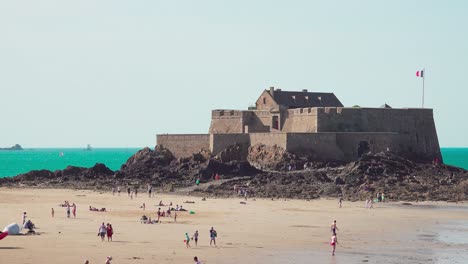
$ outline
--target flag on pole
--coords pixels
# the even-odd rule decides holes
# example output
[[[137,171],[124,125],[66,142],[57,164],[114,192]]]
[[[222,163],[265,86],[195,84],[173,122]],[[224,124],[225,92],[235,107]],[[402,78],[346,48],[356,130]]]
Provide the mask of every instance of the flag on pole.
[[[416,72],[416,76],[419,77],[424,78],[424,70],[421,70]]]

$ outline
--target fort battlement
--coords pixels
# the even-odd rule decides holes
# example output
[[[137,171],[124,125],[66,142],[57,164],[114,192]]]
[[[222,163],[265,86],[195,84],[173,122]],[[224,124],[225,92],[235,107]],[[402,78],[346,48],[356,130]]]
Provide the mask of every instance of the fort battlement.
[[[328,93],[312,93],[305,90],[298,92],[291,92],[271,89],[264,91],[257,100],[255,109],[239,110],[218,109],[212,111],[212,118],[208,134],[202,135],[157,135],[157,144],[161,144],[167,147],[177,156],[189,156],[202,148],[211,150],[212,154],[216,154],[231,145],[238,144],[253,145],[257,144],[274,145],[280,146],[289,151],[313,156],[319,159],[335,159],[348,161],[356,159],[366,151],[375,152],[390,150],[420,159],[430,160],[436,158],[441,159],[440,150],[433,115],[433,109],[411,108],[404,108],[394,109],[387,105],[379,108],[359,107],[344,107],[334,94]]]

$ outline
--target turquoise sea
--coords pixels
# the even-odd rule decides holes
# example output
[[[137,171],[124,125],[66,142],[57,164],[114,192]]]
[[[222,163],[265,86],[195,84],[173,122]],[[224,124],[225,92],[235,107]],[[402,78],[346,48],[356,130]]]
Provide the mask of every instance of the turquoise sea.
[[[117,170],[131,156],[139,150],[138,148],[98,148],[88,151],[81,149],[37,148],[39,149],[26,149],[22,151],[0,151],[0,177],[4,177],[13,176],[33,170],[45,169],[52,170],[64,169],[67,165],[86,167],[90,167],[97,163],[103,163],[113,170]],[[468,169],[468,148],[442,148],[442,152],[444,163]]]
[[[54,170],[63,169],[69,165],[84,167],[90,167],[98,163],[103,163],[112,170],[118,170],[123,163],[140,149],[136,148],[95,148],[89,151],[82,149],[72,148],[68,149],[54,148],[39,148],[35,149],[27,149],[20,151],[0,151],[0,177],[4,177],[13,176],[33,170],[46,169],[54,171]]]

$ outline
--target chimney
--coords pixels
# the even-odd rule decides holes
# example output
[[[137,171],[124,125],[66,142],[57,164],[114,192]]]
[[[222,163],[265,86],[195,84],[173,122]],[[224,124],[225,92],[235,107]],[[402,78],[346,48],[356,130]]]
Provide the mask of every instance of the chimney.
[[[270,90],[269,91],[271,96],[274,97],[274,89],[275,91],[274,87],[270,87]]]
[[[302,92],[308,92],[308,90],[307,89],[303,89]]]

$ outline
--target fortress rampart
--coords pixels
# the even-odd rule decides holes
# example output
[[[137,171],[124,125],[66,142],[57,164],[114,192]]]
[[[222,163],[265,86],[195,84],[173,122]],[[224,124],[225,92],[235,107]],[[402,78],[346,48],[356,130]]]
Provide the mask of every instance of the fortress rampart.
[[[387,106],[382,108],[348,107],[343,107],[336,97],[329,95],[327,103],[325,93],[289,92],[273,91],[264,91],[257,101],[257,106],[255,110],[213,110],[211,124],[207,135],[157,135],[157,144],[166,146],[177,156],[189,156],[202,148],[210,150],[213,155],[234,144],[254,145],[259,143],[272,146],[277,145],[291,152],[310,156],[323,160],[329,159],[349,161],[354,160],[364,153],[369,152],[392,151],[423,160],[431,160],[435,158],[442,160],[433,115],[433,109],[409,108],[394,109]],[[327,106],[326,103],[339,106]]]

